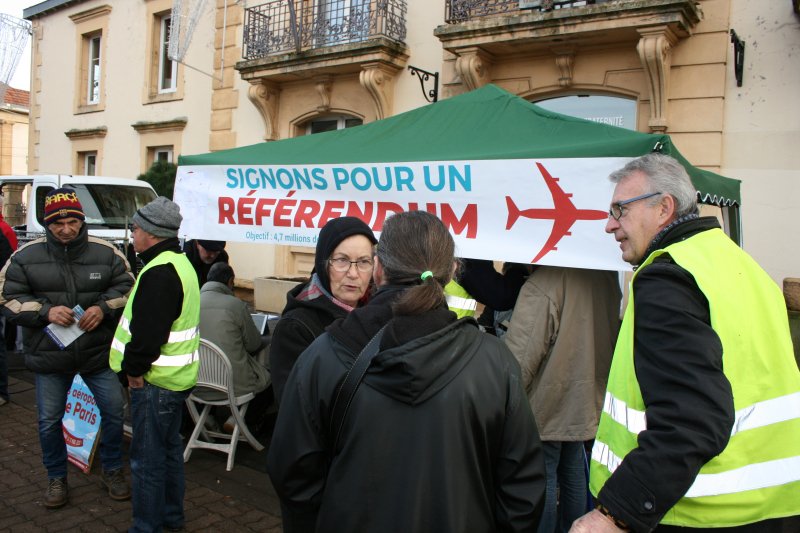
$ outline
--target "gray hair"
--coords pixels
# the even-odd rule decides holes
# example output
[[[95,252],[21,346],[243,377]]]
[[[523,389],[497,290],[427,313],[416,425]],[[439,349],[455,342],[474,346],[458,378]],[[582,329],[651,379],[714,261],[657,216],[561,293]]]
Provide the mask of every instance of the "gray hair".
[[[672,196],[675,201],[675,217],[679,218],[690,214],[699,214],[699,209],[697,203],[697,191],[684,167],[674,158],[670,156],[653,152],[633,160],[622,168],[610,174],[609,179],[614,183],[618,183],[635,172],[642,172],[646,177],[648,182],[652,188],[652,192],[659,192]]]

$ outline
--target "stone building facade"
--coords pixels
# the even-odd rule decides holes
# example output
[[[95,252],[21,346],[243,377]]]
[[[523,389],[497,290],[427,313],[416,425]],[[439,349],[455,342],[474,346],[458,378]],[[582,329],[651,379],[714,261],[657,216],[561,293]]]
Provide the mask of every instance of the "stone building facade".
[[[425,105],[437,74],[440,100],[491,82],[533,102],[568,96],[611,97],[630,104],[634,118],[628,126],[643,132],[667,132],[692,164],[742,180],[743,245],[777,280],[800,273],[800,251],[775,251],[792,233],[797,211],[790,198],[798,196],[798,167],[791,159],[800,134],[800,107],[793,96],[800,84],[796,58],[800,50],[800,19],[791,0],[583,0],[570,2],[541,0],[325,0],[303,2],[284,0],[215,0],[174,3],[201,6],[185,60],[167,72],[163,59],[164,23],[173,5],[172,0],[52,0],[24,11],[34,27],[32,105],[29,162],[32,172],[79,172],[94,160],[96,174],[133,177],[144,171],[154,159],[214,151],[365,123]],[[308,249],[230,245],[241,278],[302,273],[308,266]],[[737,81],[731,29],[746,43],[740,88]],[[431,76],[423,85],[409,67],[429,72]]]

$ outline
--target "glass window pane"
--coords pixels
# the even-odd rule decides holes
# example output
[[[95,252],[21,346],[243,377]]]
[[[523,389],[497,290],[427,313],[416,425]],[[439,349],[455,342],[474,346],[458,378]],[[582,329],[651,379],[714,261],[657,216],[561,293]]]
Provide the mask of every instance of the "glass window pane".
[[[93,228],[123,229],[136,211],[154,199],[156,195],[149,188],[141,187],[95,184],[72,184],[69,186],[75,190],[83,208],[86,218],[86,224]]]
[[[605,124],[636,130],[636,120],[637,102],[632,99],[599,95],[581,95],[577,96],[567,96],[548,99],[535,102],[539,106],[548,110]]]
[[[316,120],[311,122],[310,131],[311,134],[325,132],[329,131],[333,131],[337,129],[338,119],[328,119],[326,120]]]
[[[175,75],[177,68],[177,63],[171,60],[168,56],[171,16],[165,16],[161,18],[160,29],[160,38],[159,45],[160,49],[159,60],[159,92],[174,92],[176,85]]]
[[[96,153],[86,153],[84,159],[84,171],[85,175],[89,175],[92,176],[96,175]]]
[[[343,115],[327,115],[311,121],[306,124],[306,134],[312,134],[338,130],[360,125],[363,123],[362,119]]]
[[[87,102],[93,104],[99,102],[100,86],[100,52],[101,36],[96,36],[91,38],[89,42],[88,73],[88,89]]]

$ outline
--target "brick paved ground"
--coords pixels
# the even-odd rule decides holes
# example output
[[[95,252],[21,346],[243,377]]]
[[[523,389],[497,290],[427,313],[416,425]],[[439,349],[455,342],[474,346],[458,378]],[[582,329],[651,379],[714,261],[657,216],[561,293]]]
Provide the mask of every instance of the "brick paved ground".
[[[130,502],[117,502],[109,498],[105,490],[101,487],[99,458],[95,463],[91,473],[86,475],[70,464],[69,473],[70,503],[61,509],[49,510],[43,506],[43,497],[46,486],[46,475],[41,459],[36,422],[35,393],[31,375],[21,368],[20,361],[9,353],[11,402],[0,407],[0,532],[57,532],[66,531],[105,532],[126,531],[131,519]],[[257,453],[245,443],[239,443],[234,470],[225,472],[225,454],[195,450],[186,467],[186,485],[185,506],[187,531],[243,532],[252,531],[275,533],[282,532],[278,500],[265,472],[266,450]]]

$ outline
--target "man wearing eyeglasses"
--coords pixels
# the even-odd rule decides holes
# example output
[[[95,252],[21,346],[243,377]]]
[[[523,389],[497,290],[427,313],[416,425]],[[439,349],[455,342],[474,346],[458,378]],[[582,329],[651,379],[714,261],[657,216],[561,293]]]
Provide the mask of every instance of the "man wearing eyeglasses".
[[[800,531],[800,374],[794,360],[784,300],[780,290],[756,262],[725,235],[714,217],[699,217],[695,190],[684,168],[671,157],[651,153],[633,161],[609,177],[616,184],[606,229],[620,244],[623,258],[635,267],[629,299],[613,359],[600,423],[592,454],[590,489],[597,499],[597,508],[574,523],[573,532],[694,530],[757,532]]]

